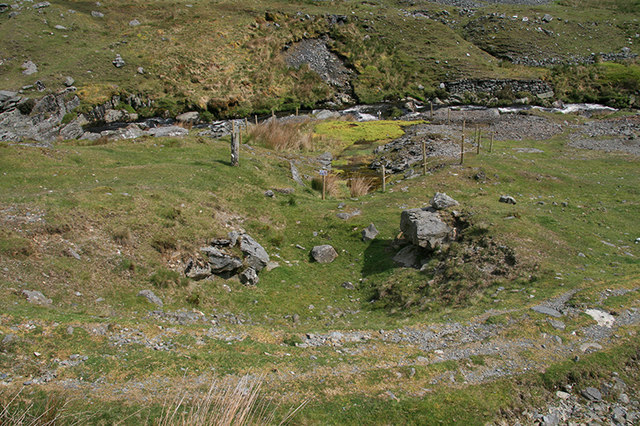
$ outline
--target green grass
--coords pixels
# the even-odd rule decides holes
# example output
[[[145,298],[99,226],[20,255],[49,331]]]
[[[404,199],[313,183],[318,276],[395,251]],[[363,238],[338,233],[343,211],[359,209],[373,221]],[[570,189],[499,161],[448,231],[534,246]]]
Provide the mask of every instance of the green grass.
[[[59,372],[62,379],[93,381],[103,378],[121,384],[160,377],[188,381],[200,375],[270,374],[279,379],[266,386],[275,399],[315,398],[301,417],[305,423],[374,423],[382,416],[397,424],[431,415],[434,422],[454,418],[469,423],[490,421],[500,409],[519,403],[511,395],[520,385],[514,379],[472,387],[438,389],[420,399],[414,394],[442,374],[453,374],[458,383],[465,360],[416,365],[413,379],[405,362],[426,355],[417,349],[381,344],[375,350],[350,355],[360,345],[348,343],[338,347],[300,348],[306,333],[358,330],[370,332],[454,321],[466,322],[491,310],[517,310],[488,317],[484,323],[505,328],[506,336],[535,338],[541,332],[553,332],[545,321],[527,311],[529,306],[573,288],[583,288],[569,303],[593,307],[604,288],[637,288],[640,276],[637,261],[640,251],[631,234],[640,193],[636,157],[567,148],[565,134],[548,141],[494,141],[493,152],[466,156],[464,166],[450,165],[422,178],[404,181],[355,200],[346,197],[321,200],[318,192],[291,182],[286,159],[262,147],[242,148],[240,167],[230,168],[227,140],[204,142],[194,134],[175,143],[150,138],[85,147],[71,141],[46,149],[0,144],[2,231],[0,235],[0,266],[4,272],[0,285],[0,335],[17,334],[19,339],[0,353],[0,369],[11,372],[15,356],[26,357],[17,371],[27,377],[42,375],[43,362],[79,353],[90,357],[84,364]],[[430,302],[406,307],[391,299],[372,300],[380,286],[397,285],[410,297],[422,290],[430,277],[417,271],[400,269],[392,263],[390,245],[398,233],[400,209],[424,206],[435,191],[446,192],[461,203],[461,209],[470,213],[478,236],[486,235],[513,248],[524,276],[519,280],[496,281],[456,306],[436,297]],[[181,274],[184,264],[213,238],[242,227],[261,243],[280,267],[260,273],[260,283],[253,289],[232,280],[188,281]],[[364,123],[328,122],[315,127],[347,144],[364,139],[375,143],[402,133],[403,122]],[[164,302],[165,312],[197,309],[210,317],[218,315],[220,323],[170,324],[146,317],[152,307],[137,292],[151,288]],[[91,331],[103,327],[113,334],[138,329],[150,340],[158,336],[175,346],[173,351],[155,351],[137,343],[116,348],[107,336]],[[309,262],[310,248],[328,242],[340,253],[335,262],[325,265]],[[147,407],[151,403],[136,399],[109,408],[99,394],[93,400],[105,418],[134,406]],[[18,293],[23,288],[39,290],[54,301],[51,307],[30,306]],[[604,306],[621,309],[637,305],[637,292],[608,300]],[[362,243],[359,232],[372,221],[380,231],[377,240]],[[560,383],[567,374],[554,373],[554,379],[534,381],[532,392],[543,392],[548,383]],[[568,324],[562,339],[572,339],[570,332],[591,320],[580,317]],[[263,196],[266,189],[295,187],[294,195]],[[496,362],[493,357],[476,356],[469,361],[474,369]],[[359,208],[363,214],[343,222],[335,213]],[[219,333],[241,336],[239,341],[208,337],[211,326]],[[519,203],[514,206],[497,203],[501,194],[512,194]],[[545,151],[537,154],[515,153],[513,147],[533,147]],[[223,319],[232,313],[246,320],[241,326]],[[314,165],[300,161],[301,173],[314,174]],[[488,178],[484,183],[471,178],[481,169]],[[526,326],[510,324],[527,312]],[[70,246],[80,254],[80,261],[65,253]],[[358,288],[349,291],[340,284],[351,280]],[[30,322],[35,328],[12,328]],[[73,335],[65,334],[68,325],[75,327]],[[400,402],[390,398],[385,390],[391,390]],[[43,220],[26,221],[35,214]]]

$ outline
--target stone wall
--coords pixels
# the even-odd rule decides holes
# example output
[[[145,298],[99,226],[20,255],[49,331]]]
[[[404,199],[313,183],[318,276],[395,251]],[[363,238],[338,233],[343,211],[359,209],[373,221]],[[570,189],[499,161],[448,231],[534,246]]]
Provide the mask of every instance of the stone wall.
[[[473,93],[489,93],[494,95],[501,90],[509,88],[515,93],[520,92],[528,92],[537,95],[553,92],[552,86],[540,80],[518,80],[484,79],[464,79],[445,83],[445,89],[451,94],[458,95],[462,95],[466,92]]]

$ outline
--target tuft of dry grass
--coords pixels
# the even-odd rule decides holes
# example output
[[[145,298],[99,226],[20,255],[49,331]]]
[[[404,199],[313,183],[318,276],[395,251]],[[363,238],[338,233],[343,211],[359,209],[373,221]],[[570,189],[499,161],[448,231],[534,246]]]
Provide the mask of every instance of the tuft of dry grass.
[[[48,393],[45,400],[40,403],[36,403],[32,399],[22,396],[23,388],[14,395],[4,394],[0,395],[0,425],[7,426],[53,426],[59,424],[67,424],[71,425],[86,424],[87,420],[83,413],[71,413],[68,407],[70,400],[63,395],[52,393]]]
[[[327,196],[336,197],[339,193],[339,179],[337,175],[329,172],[325,179],[325,190]],[[322,177],[314,177],[312,181],[312,188],[319,191],[322,191]]]
[[[367,177],[361,176],[356,176],[351,178],[349,182],[349,186],[351,197],[359,197],[368,194],[373,186],[373,179]]]
[[[276,412],[277,406],[272,408],[268,402],[259,396],[263,378],[248,375],[243,377],[235,384],[231,383],[223,384],[213,381],[206,394],[197,394],[190,397],[186,392],[178,393],[169,403],[165,402],[158,426],[207,426],[211,425],[224,426],[239,426],[251,424],[286,424],[306,405],[307,401],[292,409],[281,419],[276,420]],[[185,405],[189,399],[189,408]]]
[[[307,121],[287,123],[282,123],[274,118],[267,121],[251,127],[249,131],[249,135],[251,139],[271,149],[278,151],[293,151],[310,150],[313,146],[313,133],[309,130],[305,130]]]

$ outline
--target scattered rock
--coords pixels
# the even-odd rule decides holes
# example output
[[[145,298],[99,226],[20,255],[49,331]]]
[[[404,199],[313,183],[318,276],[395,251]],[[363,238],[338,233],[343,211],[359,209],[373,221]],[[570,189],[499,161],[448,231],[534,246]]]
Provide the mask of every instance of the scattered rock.
[[[580,346],[580,351],[585,353],[591,351],[602,350],[602,346],[600,344],[594,343],[585,343]]]
[[[48,7],[52,4],[51,3],[47,1],[43,2],[40,2],[33,5],[34,10],[35,9],[38,9]]]
[[[546,22],[547,23],[552,21],[553,19],[553,17],[549,14],[544,14],[543,18],[542,16],[542,21]]]
[[[137,69],[137,73],[142,75],[143,73],[144,75],[145,71],[143,67],[138,67]]]
[[[427,209],[410,209],[402,212],[401,217],[400,227],[405,237],[414,245],[425,248],[432,249],[444,244],[449,241],[453,233],[453,229],[442,220],[437,212]]]
[[[357,216],[361,214],[361,211],[358,209],[354,209],[353,211],[349,212],[340,212],[336,214],[336,218],[337,217],[342,220],[347,220],[353,217]]]
[[[124,67],[126,63],[125,62],[123,58],[118,54],[117,54],[115,58],[112,62],[112,63],[116,68],[120,68]]]
[[[73,335],[74,331],[74,327],[70,326],[68,326],[66,330],[66,334],[69,335]]]
[[[430,203],[433,208],[437,210],[443,210],[460,204],[456,200],[444,193],[437,192],[432,199]]]
[[[514,197],[507,195],[503,195],[499,197],[499,202],[515,205],[516,203],[516,201]]]
[[[273,198],[275,197],[275,195],[273,190],[268,190],[264,192],[264,194],[266,197]]]
[[[129,22],[129,26],[134,27],[139,26],[140,24],[139,20],[135,19],[134,19]]]
[[[304,183],[297,168],[291,160],[290,162],[290,170],[292,175],[292,179],[297,183],[302,186],[304,186]]]
[[[38,92],[43,92],[45,89],[46,91],[46,86],[44,84],[41,80],[37,80],[34,84],[35,87]]]
[[[104,16],[104,14],[98,11],[91,11],[91,16],[97,18],[103,18]]]
[[[149,302],[161,307],[163,306],[163,303],[161,299],[152,292],[154,291],[148,290],[143,290],[138,293],[137,297],[145,297]]]
[[[311,255],[314,260],[319,263],[331,263],[336,259],[338,255],[334,248],[330,245],[320,245],[312,248]]]
[[[77,260],[81,260],[81,259],[80,255],[73,249],[74,248],[68,247],[65,253],[70,257],[72,257],[76,259]]]
[[[565,323],[561,321],[558,320],[548,319],[548,323],[554,328],[558,330],[564,330],[566,327]]]
[[[52,300],[44,296],[41,292],[37,291],[27,290],[22,290],[21,293],[27,300],[30,304],[31,303],[39,305],[47,306],[52,304]]]
[[[67,87],[70,87],[74,85],[75,81],[72,77],[68,76],[67,76],[64,81],[64,85]]]
[[[31,61],[27,61],[22,64],[23,74],[26,75],[31,75],[37,73],[38,71],[37,65]]]
[[[239,278],[242,284],[247,285],[255,286],[258,282],[259,280],[258,275],[255,269],[251,267],[243,271],[239,276]]]
[[[354,284],[353,283],[349,281],[346,281],[341,284],[341,286],[344,288],[350,290],[354,290],[355,288]]]
[[[601,392],[597,389],[593,387],[588,387],[581,391],[581,395],[587,399],[591,401],[600,401],[602,400],[602,396]]]
[[[362,240],[366,242],[366,241],[370,241],[376,238],[376,237],[379,233],[377,229],[373,223],[372,222],[369,226],[362,230]]]

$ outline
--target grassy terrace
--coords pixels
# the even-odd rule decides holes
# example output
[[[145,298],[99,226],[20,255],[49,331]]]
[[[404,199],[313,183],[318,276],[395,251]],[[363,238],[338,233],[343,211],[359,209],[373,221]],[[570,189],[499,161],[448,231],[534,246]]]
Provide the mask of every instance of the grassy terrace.
[[[501,363],[497,354],[437,362],[432,354],[413,345],[377,340],[377,331],[479,323],[500,325],[502,338],[540,339],[541,333],[556,333],[569,345],[580,337],[571,332],[594,322],[584,314],[568,320],[566,331],[552,330],[544,317],[527,308],[572,289],[582,290],[568,302],[577,307],[597,307],[618,312],[639,305],[636,291],[600,302],[603,290],[638,288],[640,245],[634,245],[640,183],[635,156],[569,148],[566,133],[547,141],[495,141],[492,153],[469,154],[462,166],[450,163],[421,178],[395,182],[384,194],[379,191],[352,200],[342,183],[337,195],[322,201],[318,192],[290,180],[288,159],[297,160],[302,174],[315,175],[318,166],[309,160],[342,135],[341,122],[326,122],[315,126],[323,145],[302,153],[279,153],[254,144],[242,147],[240,168],[230,168],[228,140],[203,139],[194,131],[185,139],[141,139],[94,145],[63,141],[49,149],[0,144],[0,269],[0,339],[12,333],[18,338],[0,346],[0,371],[16,379],[4,392],[5,400],[25,381],[54,369],[59,376],[47,385],[28,387],[21,396],[40,404],[46,396],[66,391],[73,412],[99,423],[133,416],[123,423],[136,424],[159,417],[166,389],[207,389],[210,379],[248,375],[264,376],[263,392],[287,408],[311,400],[295,420],[302,423],[361,423],[448,422],[484,423],[501,411],[531,406],[569,376],[588,382],[625,364],[639,348],[634,325],[620,330],[620,339],[601,353],[583,357],[580,363],[562,364],[565,358],[531,349],[516,355],[523,362],[532,362],[538,371],[555,366],[544,375],[533,372],[480,385],[464,383],[463,374]],[[444,288],[430,288],[428,302],[401,304],[423,289],[428,278],[420,271],[395,267],[389,246],[398,233],[401,209],[424,206],[436,190],[454,196],[475,225],[487,230],[493,241],[513,248],[522,278],[482,284],[463,278],[456,289],[463,297],[452,301]],[[261,273],[259,286],[250,289],[233,280],[190,281],[180,277],[186,261],[211,239],[241,227],[258,240],[281,266]],[[164,301],[164,312],[195,311],[220,318],[219,323],[170,324],[147,314],[156,308],[136,294],[150,288]],[[374,339],[365,345],[298,347],[307,333],[329,333],[335,331],[368,333]],[[385,139],[388,132],[403,131],[389,122],[380,134],[379,123],[362,124],[335,144],[341,148],[368,135]],[[310,247],[331,243],[340,256],[327,266],[309,262]],[[22,289],[39,290],[54,301],[48,308],[31,305],[18,294]],[[374,242],[362,243],[359,232],[373,221],[381,233]],[[61,368],[56,364],[75,353],[89,357],[77,366]],[[266,189],[295,187],[293,195],[263,196]],[[375,299],[381,288],[394,288],[400,299]],[[343,222],[335,213],[358,208],[363,213]],[[496,202],[503,193],[515,196],[517,206]],[[518,153],[516,147],[539,148],[544,153]],[[148,342],[169,344],[171,350],[154,350]],[[456,383],[439,383],[443,374],[452,374]],[[597,374],[592,371],[601,358],[609,360]],[[356,283],[356,291],[341,287],[344,281]],[[472,177],[481,170],[487,177],[483,183]],[[87,401],[72,399],[86,393]]]

